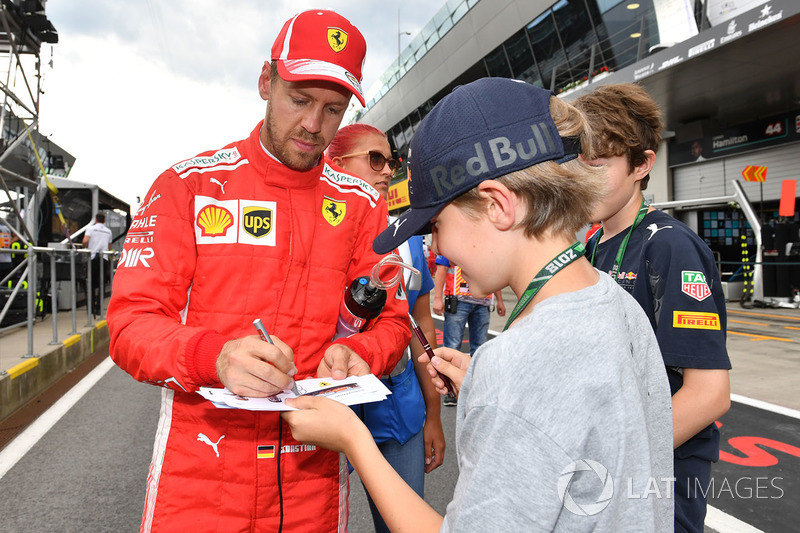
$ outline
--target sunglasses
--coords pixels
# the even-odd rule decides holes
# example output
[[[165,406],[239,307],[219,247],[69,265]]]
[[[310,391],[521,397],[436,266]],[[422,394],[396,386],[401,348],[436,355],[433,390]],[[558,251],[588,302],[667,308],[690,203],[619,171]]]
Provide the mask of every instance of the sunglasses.
[[[393,178],[401,167],[401,163],[395,159],[387,159],[383,154],[378,151],[371,150],[369,151],[354,153],[341,156],[342,160],[344,158],[355,157],[365,155],[369,155],[369,162],[370,166],[374,171],[378,172],[382,171],[385,165],[388,164]]]

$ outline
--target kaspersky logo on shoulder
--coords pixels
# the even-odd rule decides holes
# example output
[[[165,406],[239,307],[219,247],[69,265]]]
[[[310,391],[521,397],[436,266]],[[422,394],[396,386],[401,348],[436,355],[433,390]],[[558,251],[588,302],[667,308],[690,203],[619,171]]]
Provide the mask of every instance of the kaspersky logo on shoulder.
[[[709,297],[711,294],[710,288],[708,286],[704,273],[697,271],[682,271],[682,286],[681,288],[682,292],[699,301],[701,301]]]

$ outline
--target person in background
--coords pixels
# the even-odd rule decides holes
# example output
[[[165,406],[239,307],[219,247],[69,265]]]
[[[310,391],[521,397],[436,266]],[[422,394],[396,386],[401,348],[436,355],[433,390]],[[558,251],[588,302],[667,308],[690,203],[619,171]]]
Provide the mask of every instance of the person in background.
[[[266,397],[292,387],[294,379],[389,373],[396,365],[410,339],[406,302],[390,291],[383,311],[369,330],[333,340],[344,291],[354,279],[369,273],[382,257],[371,250],[372,238],[387,226],[385,205],[379,194],[360,179],[332,166],[322,155],[339,127],[353,94],[364,105],[360,81],[367,46],[361,32],[344,17],[332,11],[316,9],[300,13],[285,22],[258,77],[258,93],[267,103],[265,115],[247,138],[179,162],[158,176],[133,222],[115,279],[108,315],[112,360],[138,380],[163,387],[161,413],[148,480],[141,530],[209,532],[232,531],[340,532],[347,527],[348,464],[340,454],[296,442],[277,413],[217,408],[196,393],[200,387],[225,387],[238,396]],[[253,321],[260,318],[275,344],[262,341],[255,333]]]
[[[12,233],[10,229],[7,225],[4,219],[0,218],[0,249],[10,249],[12,242]],[[9,253],[4,253],[0,252],[0,281],[2,281],[8,273],[12,270],[13,266],[12,255]]]
[[[603,192],[603,174],[575,158],[590,143],[582,114],[550,92],[512,79],[486,78],[459,87],[440,101],[423,120],[412,139],[410,209],[376,239],[373,248],[380,253],[393,249],[412,235],[433,230],[439,250],[463,268],[473,294],[483,296],[510,286],[519,299],[504,332],[481,346],[472,359],[458,351],[439,347],[431,363],[434,369],[450,377],[459,391],[456,432],[459,473],[453,497],[443,518],[401,481],[381,456],[368,431],[349,408],[325,398],[300,397],[286,402],[300,410],[283,413],[295,438],[346,453],[393,532],[422,533],[436,531],[482,532],[562,531],[667,532],[672,526],[671,480],[672,476],[669,387],[655,337],[644,313],[623,289],[591,266],[575,237]],[[478,152],[485,154],[485,170],[475,175],[464,172]],[[441,169],[448,169],[461,179],[443,181]],[[500,138],[505,149],[492,157],[490,149]],[[656,483],[661,496],[642,497],[643,491],[654,490]],[[442,392],[445,384],[437,377],[436,386]]]
[[[600,271],[609,273],[617,283],[633,296],[645,311],[656,334],[671,385],[672,400],[675,489],[675,531],[703,532],[711,465],[719,458],[719,432],[714,422],[730,408],[729,358],[726,347],[726,309],[720,277],[711,251],[705,242],[687,226],[665,213],[647,205],[642,192],[647,187],[661,138],[660,109],[647,92],[635,83],[603,86],[573,102],[586,116],[595,134],[593,146],[595,154],[587,163],[605,170],[610,191],[591,218],[602,221],[602,227],[587,244],[587,255]]]
[[[484,298],[476,298],[469,292],[469,285],[462,275],[460,267],[451,263],[445,256],[437,255],[435,261],[436,266],[433,311],[444,317],[443,343],[445,347],[460,350],[465,330],[468,324],[470,356],[487,340],[490,321],[491,308],[496,298],[496,309],[499,316],[505,316],[506,309],[502,297],[502,292],[498,291]],[[448,393],[443,400],[444,405],[453,406],[458,403],[454,395]]]
[[[584,243],[586,243],[602,228],[602,224],[598,222],[594,222],[587,230],[584,239]]]
[[[100,287],[100,272],[102,266],[103,272],[103,284],[107,283],[110,277],[109,258],[101,252],[108,250],[112,250],[112,245],[113,235],[111,231],[105,224],[106,218],[104,213],[97,213],[95,216],[95,223],[86,229],[82,242],[83,247],[91,250],[92,311],[96,315],[101,315],[100,304],[100,298],[101,290],[105,289]]]
[[[444,459],[445,443],[440,414],[440,398],[427,374],[424,364],[417,360],[424,351],[417,338],[413,336],[406,354],[390,374],[381,379],[392,392],[385,401],[359,406],[356,410],[369,429],[382,454],[393,468],[420,497],[424,497],[424,475],[441,465]],[[348,173],[358,176],[375,188],[386,201],[391,181],[401,164],[391,157],[391,150],[385,133],[367,124],[353,124],[340,128],[326,152],[327,156]],[[404,269],[404,284],[408,301],[408,309],[424,333],[432,348],[436,348],[436,332],[430,309],[429,295],[434,285],[423,253],[422,236],[415,236],[399,246],[397,250],[405,263],[411,264],[421,272],[419,276]],[[376,531],[389,532],[386,524],[368,494],[368,498]]]

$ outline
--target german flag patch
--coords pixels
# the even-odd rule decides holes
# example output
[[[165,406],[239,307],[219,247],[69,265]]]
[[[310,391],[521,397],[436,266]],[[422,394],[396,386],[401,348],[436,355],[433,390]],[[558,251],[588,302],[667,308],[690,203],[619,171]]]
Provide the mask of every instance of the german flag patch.
[[[271,459],[275,457],[275,445],[258,445],[257,448],[257,459]]]

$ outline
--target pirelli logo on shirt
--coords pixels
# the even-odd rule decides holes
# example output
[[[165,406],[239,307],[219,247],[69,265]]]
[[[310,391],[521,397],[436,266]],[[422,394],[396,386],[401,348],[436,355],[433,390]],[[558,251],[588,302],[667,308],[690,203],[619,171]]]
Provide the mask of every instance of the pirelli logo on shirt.
[[[195,236],[197,245],[216,244],[243,244],[259,246],[276,246],[277,203],[273,201],[237,200],[221,200],[213,197],[195,196]]]
[[[715,313],[699,312],[681,311],[675,310],[673,313],[673,327],[678,328],[713,330],[721,330],[719,314]]]

